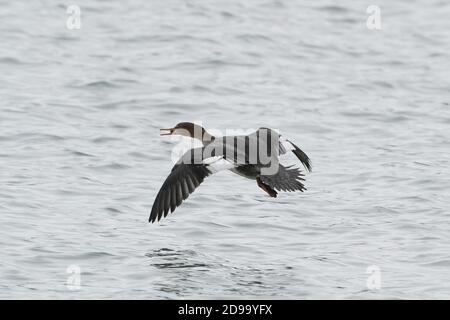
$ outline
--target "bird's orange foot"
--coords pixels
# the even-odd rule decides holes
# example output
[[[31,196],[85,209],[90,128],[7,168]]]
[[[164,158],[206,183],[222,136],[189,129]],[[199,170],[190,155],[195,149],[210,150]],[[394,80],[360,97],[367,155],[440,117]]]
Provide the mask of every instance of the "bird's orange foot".
[[[272,188],[268,185],[261,181],[262,180],[258,177],[256,180],[259,187],[263,190],[271,197],[277,198],[277,192]]]

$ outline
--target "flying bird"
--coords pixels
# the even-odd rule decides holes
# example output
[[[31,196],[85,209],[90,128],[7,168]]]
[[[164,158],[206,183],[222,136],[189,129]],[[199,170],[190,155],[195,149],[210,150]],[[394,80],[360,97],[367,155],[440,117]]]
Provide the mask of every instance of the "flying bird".
[[[191,149],[184,153],[172,169],[158,193],[154,202],[149,219],[152,223],[168,215],[169,211],[173,212],[203,182],[205,178],[219,171],[228,170],[249,179],[256,180],[257,185],[271,197],[277,197],[277,191],[305,191],[303,174],[299,168],[292,166],[284,166],[278,162],[279,156],[291,151],[296,155],[307,171],[311,172],[311,162],[308,156],[296,145],[273,130],[268,128],[261,128],[248,135],[216,137],[210,134],[201,126],[188,122],[181,122],[171,129],[160,129],[161,136],[170,135],[180,135],[200,140],[204,146]]]

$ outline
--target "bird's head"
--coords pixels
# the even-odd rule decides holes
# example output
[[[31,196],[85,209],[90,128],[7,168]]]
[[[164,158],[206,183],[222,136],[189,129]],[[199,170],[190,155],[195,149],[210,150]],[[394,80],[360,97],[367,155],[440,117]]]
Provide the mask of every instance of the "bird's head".
[[[166,129],[160,129],[160,135],[180,135],[197,139],[203,141],[211,140],[213,138],[202,126],[189,122],[179,122],[175,127]]]

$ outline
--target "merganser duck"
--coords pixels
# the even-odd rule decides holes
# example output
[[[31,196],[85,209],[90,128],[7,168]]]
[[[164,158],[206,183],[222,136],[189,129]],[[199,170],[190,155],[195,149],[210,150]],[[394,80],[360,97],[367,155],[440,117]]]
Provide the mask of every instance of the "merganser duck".
[[[277,197],[277,191],[302,191],[307,190],[302,182],[304,176],[299,168],[291,166],[284,166],[278,163],[278,156],[286,154],[288,150],[293,152],[303,165],[307,171],[311,172],[311,162],[309,158],[300,148],[271,129],[261,128],[249,135],[229,136],[217,138],[210,134],[202,127],[196,124],[188,122],[180,122],[174,128],[162,129],[160,135],[181,135],[200,140],[204,146],[197,148],[193,148],[187,151],[174,166],[159,191],[154,202],[149,219],[152,223],[173,211],[202,183],[207,176],[222,170],[229,170],[246,178],[256,180],[258,186],[271,197]]]

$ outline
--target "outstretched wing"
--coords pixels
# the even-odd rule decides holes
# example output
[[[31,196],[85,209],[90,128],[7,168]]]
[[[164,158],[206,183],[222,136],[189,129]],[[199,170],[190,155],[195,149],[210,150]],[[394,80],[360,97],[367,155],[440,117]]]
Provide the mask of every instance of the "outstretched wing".
[[[149,219],[149,222],[154,222],[161,219],[164,214],[165,218],[169,212],[173,212],[182,202],[183,200],[187,199],[192,192],[202,183],[204,179],[212,173],[205,164],[189,164],[179,163],[174,166],[171,172],[164,182],[155,199]]]
[[[268,185],[274,189],[281,191],[294,191],[298,190],[303,192],[306,189],[302,182],[304,181],[303,176],[299,168],[293,167],[294,166],[285,167],[279,163],[279,168],[277,173],[273,175],[261,175],[260,177],[261,181]]]
[[[218,156],[203,158],[203,154],[204,148],[195,148],[187,151],[172,169],[171,172],[164,182],[155,199],[149,219],[149,222],[159,221],[163,216],[166,217],[169,212],[172,212],[203,182],[206,177],[219,171],[230,169],[234,166],[232,162],[225,160],[223,156]]]

